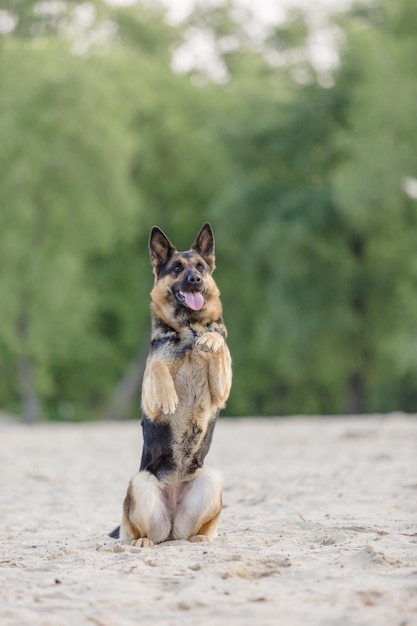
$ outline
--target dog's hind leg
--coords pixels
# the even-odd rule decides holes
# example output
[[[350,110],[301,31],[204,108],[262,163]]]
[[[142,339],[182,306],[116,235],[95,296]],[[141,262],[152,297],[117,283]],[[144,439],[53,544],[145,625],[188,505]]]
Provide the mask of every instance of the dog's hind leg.
[[[187,484],[176,512],[172,533],[174,539],[187,539],[194,542],[201,541],[210,541],[217,536],[217,528],[222,506],[222,498],[223,480],[221,476],[216,470],[209,468],[203,468],[197,476]]]
[[[166,540],[169,536],[171,531],[171,522],[169,514],[163,500],[162,489],[158,479],[148,471],[139,471],[130,482],[123,506],[123,516],[120,531],[120,540],[128,541],[133,545],[144,547],[148,547]]]

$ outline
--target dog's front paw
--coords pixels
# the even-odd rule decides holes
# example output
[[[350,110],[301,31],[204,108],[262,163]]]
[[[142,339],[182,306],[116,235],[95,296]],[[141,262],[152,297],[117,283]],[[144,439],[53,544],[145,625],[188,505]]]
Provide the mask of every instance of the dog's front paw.
[[[217,352],[221,348],[224,343],[224,341],[221,335],[217,333],[213,332],[208,332],[203,334],[197,339],[195,344],[198,349],[204,352]]]
[[[159,396],[156,397],[156,404],[158,408],[165,415],[170,415],[174,414],[178,405],[178,398],[175,391],[171,394],[167,394],[163,397]]]
[[[178,406],[178,397],[174,385],[168,385],[163,382],[158,381],[157,383],[154,383],[154,402],[157,408],[165,415],[173,414]]]

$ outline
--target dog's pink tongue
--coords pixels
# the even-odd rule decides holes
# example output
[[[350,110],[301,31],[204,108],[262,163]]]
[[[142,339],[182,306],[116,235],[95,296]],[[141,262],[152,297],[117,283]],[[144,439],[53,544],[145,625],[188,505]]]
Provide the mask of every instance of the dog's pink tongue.
[[[184,294],[187,307],[193,310],[197,311],[201,310],[204,305],[204,299],[201,293],[197,292],[185,292]]]

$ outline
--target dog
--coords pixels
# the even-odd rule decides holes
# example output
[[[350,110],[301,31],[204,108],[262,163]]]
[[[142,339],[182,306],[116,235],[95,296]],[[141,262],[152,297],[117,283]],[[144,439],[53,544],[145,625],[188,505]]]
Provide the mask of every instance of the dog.
[[[210,541],[217,536],[217,528],[222,507],[223,479],[217,471],[204,466],[204,461],[210,447],[217,418],[229,395],[232,381],[231,356],[226,342],[227,332],[223,320],[220,293],[212,275],[215,268],[215,244],[211,225],[204,223],[189,251],[179,252],[156,225],[151,232],[149,242],[151,262],[155,279],[151,295],[151,342],[142,384],[142,411],[143,448],[139,471],[130,481],[124,501],[121,526],[110,534],[132,545],[147,547],[169,540]]]

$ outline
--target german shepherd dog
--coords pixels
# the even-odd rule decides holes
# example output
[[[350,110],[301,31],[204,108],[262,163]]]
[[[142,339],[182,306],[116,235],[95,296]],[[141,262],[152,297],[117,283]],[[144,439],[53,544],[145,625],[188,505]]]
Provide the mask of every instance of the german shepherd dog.
[[[184,539],[193,542],[209,541],[215,538],[222,505],[222,479],[217,471],[203,466],[210,447],[216,420],[229,395],[232,377],[230,354],[226,342],[227,332],[223,321],[219,290],[212,276],[215,265],[214,236],[210,225],[206,223],[202,227],[189,251],[179,253],[159,227],[152,228],[149,243],[150,254],[155,280],[151,295],[151,312],[152,320],[151,343],[142,385],[143,433],[144,443],[139,471],[130,481],[124,503],[119,538],[136,546],[147,547],[172,539]],[[117,536],[118,528],[111,536]]]

